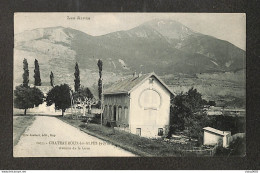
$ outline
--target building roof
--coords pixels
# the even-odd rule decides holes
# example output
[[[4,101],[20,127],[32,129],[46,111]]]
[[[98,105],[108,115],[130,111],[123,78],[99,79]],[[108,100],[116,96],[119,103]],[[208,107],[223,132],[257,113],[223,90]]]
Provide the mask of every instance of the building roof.
[[[230,132],[228,131],[223,131],[216,129],[215,129],[211,127],[204,127],[203,129],[210,132],[214,133],[218,135],[224,136],[228,134],[230,134]]]
[[[140,85],[149,78],[153,76],[167,89],[170,93],[174,95],[174,94],[162,80],[153,72],[151,73],[145,74],[138,76],[133,76],[129,78],[119,81],[110,86],[109,88],[105,89],[103,94],[105,95],[112,94],[116,94],[129,93],[134,90],[134,89]]]

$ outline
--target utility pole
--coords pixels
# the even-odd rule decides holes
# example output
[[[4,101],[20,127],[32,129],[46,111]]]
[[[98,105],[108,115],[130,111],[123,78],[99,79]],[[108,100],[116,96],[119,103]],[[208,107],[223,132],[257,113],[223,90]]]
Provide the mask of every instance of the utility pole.
[[[73,95],[71,89],[70,91],[71,103],[71,114],[73,114],[73,108],[72,110],[73,100]]]
[[[103,78],[101,79],[102,81],[102,86],[101,99],[101,127],[103,123],[103,113],[104,107],[103,103],[104,99],[103,92]]]

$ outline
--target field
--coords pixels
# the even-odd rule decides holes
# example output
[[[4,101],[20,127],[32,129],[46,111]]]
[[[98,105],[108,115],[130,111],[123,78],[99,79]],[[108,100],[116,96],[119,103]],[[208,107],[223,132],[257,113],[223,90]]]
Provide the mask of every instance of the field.
[[[227,72],[221,73],[223,72],[209,74],[209,73],[190,75],[181,74],[169,75],[162,76],[162,78],[169,87],[177,94],[182,92],[186,92],[193,87],[197,89],[202,95],[202,97],[208,101],[211,100],[216,102],[217,106],[225,105],[231,108],[245,108],[246,102],[246,90],[245,83],[246,85],[245,74],[245,70],[241,70],[236,72]]]

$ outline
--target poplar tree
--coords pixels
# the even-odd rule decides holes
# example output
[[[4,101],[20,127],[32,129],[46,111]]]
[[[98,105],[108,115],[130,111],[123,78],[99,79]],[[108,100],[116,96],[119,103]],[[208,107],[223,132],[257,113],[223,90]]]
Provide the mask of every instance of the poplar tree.
[[[38,61],[36,58],[34,62],[35,67],[34,72],[34,79],[35,77],[34,85],[37,86],[41,86],[41,84],[40,71]]]
[[[102,68],[103,64],[101,60],[99,58],[97,65],[99,69],[99,73],[98,88],[99,100],[101,100],[102,94]]]
[[[23,86],[25,87],[29,87],[28,83],[29,85],[29,72],[27,59],[24,58],[23,63],[23,71],[24,69],[23,78]]]
[[[74,80],[75,86],[74,84],[75,92],[77,92],[80,88],[80,73],[77,61],[76,63],[75,68],[75,73],[74,74],[75,78]]]
[[[54,86],[54,76],[52,71],[51,70],[50,79],[50,83],[53,88]]]

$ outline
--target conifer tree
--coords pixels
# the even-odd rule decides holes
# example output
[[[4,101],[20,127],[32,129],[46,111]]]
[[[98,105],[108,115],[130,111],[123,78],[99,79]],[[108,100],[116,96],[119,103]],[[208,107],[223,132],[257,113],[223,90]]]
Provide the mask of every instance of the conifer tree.
[[[23,78],[23,86],[25,87],[29,87],[28,83],[29,85],[29,72],[27,59],[24,59],[23,62],[23,71],[24,69]]]
[[[54,76],[52,71],[51,70],[50,79],[50,83],[53,88],[54,86]]]
[[[75,71],[74,75],[75,77],[74,82],[75,84],[74,83],[75,92],[77,92],[80,88],[80,73],[77,61],[75,67]]]
[[[41,84],[40,71],[38,61],[36,58],[34,62],[35,67],[34,72],[34,79],[35,77],[34,85],[37,86],[41,86]]]
[[[101,60],[99,58],[97,65],[99,69],[99,73],[98,88],[99,100],[101,100],[101,99],[102,95],[101,97],[102,93],[102,68],[103,64]]]

